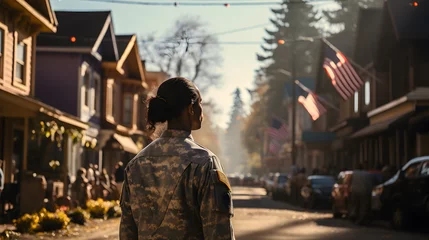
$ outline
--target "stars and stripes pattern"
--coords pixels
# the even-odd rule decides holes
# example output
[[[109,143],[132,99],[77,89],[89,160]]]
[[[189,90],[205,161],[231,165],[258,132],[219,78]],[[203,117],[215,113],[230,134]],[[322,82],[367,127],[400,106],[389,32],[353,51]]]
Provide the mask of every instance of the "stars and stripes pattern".
[[[281,149],[282,145],[277,140],[273,139],[271,139],[269,146],[269,152],[273,154],[278,154]]]
[[[302,104],[309,114],[310,114],[313,121],[317,120],[320,116],[327,112],[326,108],[321,104],[317,98],[313,93],[309,93],[306,98],[302,96],[301,95],[298,99],[298,102]]]
[[[349,99],[363,84],[363,82],[354,69],[343,54],[331,44],[324,39],[324,59],[323,66],[328,75],[329,76],[334,87],[341,97],[345,100]]]
[[[268,136],[277,141],[284,141],[288,139],[288,132],[287,126],[285,122],[278,118],[273,118],[270,127],[266,129],[266,132]]]

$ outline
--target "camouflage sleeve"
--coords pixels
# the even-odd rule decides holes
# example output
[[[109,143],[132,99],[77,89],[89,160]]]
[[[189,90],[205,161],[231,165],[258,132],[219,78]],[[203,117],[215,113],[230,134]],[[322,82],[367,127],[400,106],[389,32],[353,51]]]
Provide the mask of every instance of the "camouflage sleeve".
[[[119,236],[120,234],[120,239],[122,240],[138,239],[138,230],[132,214],[132,212],[130,204],[130,193],[127,174],[124,180],[122,190],[120,204],[122,212],[121,218]]]
[[[231,194],[231,189],[228,181],[219,176],[226,176],[219,170],[213,169],[212,164],[209,163],[202,168],[202,178],[199,192],[200,210],[200,215],[202,222],[204,235],[204,239],[210,240],[214,239],[227,240],[235,239],[231,219],[233,215],[233,210]]]

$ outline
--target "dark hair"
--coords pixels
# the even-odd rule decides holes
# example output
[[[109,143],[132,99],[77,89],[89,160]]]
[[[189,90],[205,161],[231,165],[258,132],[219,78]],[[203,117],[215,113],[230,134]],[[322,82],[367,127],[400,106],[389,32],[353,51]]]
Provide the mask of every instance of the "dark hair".
[[[152,98],[149,102],[148,113],[147,115],[149,128],[153,129],[157,123],[163,123],[171,120],[175,118],[179,117],[183,110],[190,104],[196,104],[198,97],[198,92],[195,86],[191,81],[181,77],[177,77],[169,79],[162,83],[158,89],[156,97]]]

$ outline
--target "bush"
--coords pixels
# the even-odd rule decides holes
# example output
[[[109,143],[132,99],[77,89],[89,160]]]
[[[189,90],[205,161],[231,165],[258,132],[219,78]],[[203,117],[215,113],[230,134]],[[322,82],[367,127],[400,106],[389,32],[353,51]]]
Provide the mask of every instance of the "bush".
[[[10,230],[7,230],[3,231],[0,235],[0,239],[5,240],[10,240],[8,239],[12,240],[19,239],[21,234],[17,232]]]
[[[82,225],[84,225],[86,222],[90,217],[88,213],[84,210],[80,208],[78,208],[74,210],[70,212],[69,211],[68,217],[70,218],[71,222]]]
[[[119,203],[119,201],[111,201],[110,204],[111,205],[107,213],[107,217],[110,218],[120,217],[122,213],[121,210]]]
[[[42,209],[39,213],[39,219],[40,219],[39,223],[42,231],[52,231],[62,229],[66,227],[70,222],[69,218],[64,212],[60,211],[54,212],[56,213],[49,212],[45,209]]]
[[[98,218],[105,219],[106,217],[106,215],[110,207],[110,203],[108,202],[106,202],[101,199],[96,199],[98,200],[91,200],[87,201],[87,208],[92,218]]]
[[[23,215],[23,216],[16,220],[14,220],[14,224],[18,232],[27,233],[32,233],[38,230],[39,226],[39,216],[36,214],[31,214],[33,215],[27,214]]]

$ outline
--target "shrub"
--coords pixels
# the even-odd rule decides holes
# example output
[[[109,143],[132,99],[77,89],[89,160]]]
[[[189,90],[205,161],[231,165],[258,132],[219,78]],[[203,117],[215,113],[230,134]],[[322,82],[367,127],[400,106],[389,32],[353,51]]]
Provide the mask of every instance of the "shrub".
[[[70,212],[69,211],[68,217],[70,218],[71,222],[82,225],[84,225],[89,218],[90,217],[88,213],[84,210],[80,208],[78,208],[74,210]]]
[[[52,231],[62,229],[66,227],[69,224],[70,220],[69,218],[64,212],[60,211],[54,212],[56,213],[49,212],[45,209],[42,209],[39,213],[39,219],[40,219],[39,223],[42,231]]]
[[[21,234],[17,232],[10,230],[7,230],[3,231],[0,235],[0,239],[9,240],[9,239],[12,240],[19,239]]]
[[[14,220],[14,224],[18,232],[27,233],[32,233],[38,230],[39,224],[39,216],[36,214],[31,214],[33,215],[27,214],[23,215],[23,216],[16,220]]]
[[[108,218],[111,218],[120,217],[122,213],[121,210],[119,203],[119,201],[111,201],[110,203],[110,207],[107,213]]]
[[[87,208],[92,218],[100,218],[105,219],[110,206],[109,202],[106,202],[101,199],[96,199],[98,200],[91,200],[87,201]]]

